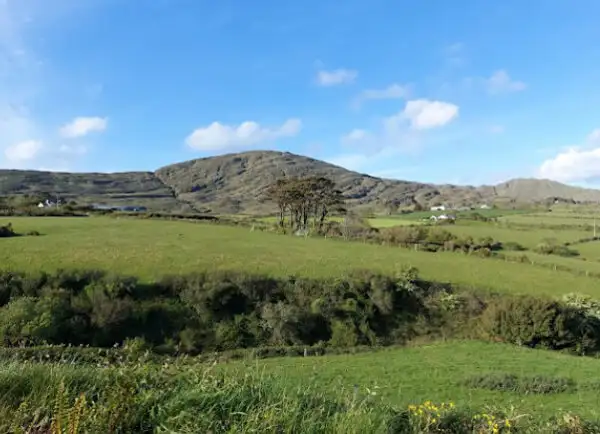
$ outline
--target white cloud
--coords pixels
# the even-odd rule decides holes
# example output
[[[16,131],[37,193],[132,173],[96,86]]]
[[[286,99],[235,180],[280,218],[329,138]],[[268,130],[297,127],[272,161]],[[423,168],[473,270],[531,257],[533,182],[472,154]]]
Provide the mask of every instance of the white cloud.
[[[492,76],[486,79],[486,83],[488,90],[491,94],[496,94],[512,92],[516,92],[525,90],[527,86],[523,81],[513,80],[505,70],[498,70],[492,74]]]
[[[279,127],[271,128],[263,127],[259,124],[253,121],[247,121],[235,126],[225,125],[218,122],[214,122],[208,126],[199,128],[195,130],[186,138],[185,142],[190,148],[202,151],[221,151],[226,149],[245,148],[273,141],[279,138],[290,137],[297,135],[301,129],[303,123],[298,119],[289,119]]]
[[[440,101],[433,101],[425,99],[413,100],[407,102],[404,110],[401,115],[409,120],[412,128],[420,130],[440,127],[447,124],[457,117],[459,113],[459,108],[457,105]]]
[[[338,69],[336,70],[328,71],[322,70],[317,73],[317,83],[321,86],[334,86],[336,85],[353,83],[358,76],[358,72],[354,70],[342,69]]]
[[[421,99],[407,102],[403,110],[390,116],[382,118],[379,127],[373,131],[369,131],[362,129],[355,129],[340,138],[343,144],[352,144],[355,151],[360,146],[361,151],[348,153],[330,157],[327,161],[349,169],[371,173],[376,173],[389,168],[390,163],[398,160],[401,155],[417,154],[428,141],[435,138],[430,130],[441,127],[450,123],[458,116],[459,106],[446,102]],[[399,168],[395,167],[396,173]]]
[[[77,117],[59,129],[60,135],[64,138],[73,138],[82,137],[94,132],[103,132],[107,127],[108,122],[106,118],[94,117]]]
[[[554,157],[544,161],[538,171],[538,177],[550,179],[562,182],[581,182],[596,181],[600,180],[600,129],[597,129],[589,135],[584,146],[578,147],[572,147],[559,153]]]
[[[398,99],[406,98],[410,94],[410,90],[408,86],[404,86],[394,83],[387,87],[382,89],[369,89],[365,90],[358,95],[355,99],[353,103],[353,107],[358,107],[364,102],[368,100],[375,100]]]
[[[505,130],[504,126],[500,125],[493,125],[489,127],[489,129],[490,133],[495,134],[500,134],[504,132]]]
[[[367,131],[362,129],[354,129],[349,133],[342,137],[342,141],[347,143],[351,142],[355,142],[364,140],[368,135]]]
[[[42,143],[39,141],[33,140],[29,140],[12,145],[5,149],[5,156],[9,162],[15,163],[19,163],[35,159],[38,155],[42,148]]]

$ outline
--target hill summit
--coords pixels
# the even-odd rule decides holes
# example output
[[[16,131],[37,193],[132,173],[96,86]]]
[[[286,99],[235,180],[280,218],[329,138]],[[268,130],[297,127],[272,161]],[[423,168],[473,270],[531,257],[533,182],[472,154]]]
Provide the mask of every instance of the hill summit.
[[[445,204],[455,207],[503,202],[529,203],[556,199],[581,202],[600,201],[600,191],[569,186],[551,180],[516,179],[494,186],[467,186],[441,185],[379,178],[351,171],[329,163],[287,152],[269,151],[252,151],[198,159],[163,167],[154,172],[98,173],[59,173],[35,171],[0,170],[0,195],[49,193],[84,203],[125,204],[145,206],[152,210],[173,211],[195,211],[231,214],[236,213],[254,214],[271,212],[274,206],[264,200],[264,189],[282,176],[324,176],[333,180],[346,198],[350,206],[396,207],[400,206]]]

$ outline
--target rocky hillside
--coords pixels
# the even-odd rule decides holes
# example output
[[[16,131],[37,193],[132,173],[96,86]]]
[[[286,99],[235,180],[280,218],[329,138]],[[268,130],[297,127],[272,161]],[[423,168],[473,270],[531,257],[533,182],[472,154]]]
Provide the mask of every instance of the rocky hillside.
[[[114,205],[130,205],[144,206],[157,211],[190,211],[190,207],[176,198],[172,190],[164,184],[151,172],[97,173],[66,173],[35,171],[0,170],[0,195],[16,195],[27,194],[32,195],[42,193],[56,195],[64,199],[90,204],[99,203]]]
[[[579,201],[600,201],[600,190],[583,189],[545,180],[524,179],[514,180],[495,186],[472,187],[468,186],[436,185],[414,182],[382,179],[358,173],[314,159],[285,152],[265,151],[254,151],[193,160],[164,167],[154,172],[138,172],[107,174],[58,173],[27,171],[0,171],[0,194],[52,193],[89,203],[126,204],[145,206],[154,210],[188,211],[192,210],[227,214],[238,213],[268,213],[274,208],[264,200],[264,188],[282,176],[322,175],[333,179],[346,197],[350,206],[367,206],[384,207],[391,203],[406,207],[418,203],[427,206],[439,203],[457,206],[509,201],[527,203],[555,198]]]

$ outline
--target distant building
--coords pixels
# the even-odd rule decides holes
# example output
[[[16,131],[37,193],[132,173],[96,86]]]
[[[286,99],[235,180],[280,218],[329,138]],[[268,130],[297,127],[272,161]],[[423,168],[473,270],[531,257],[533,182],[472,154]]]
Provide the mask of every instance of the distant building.
[[[443,214],[438,217],[438,220],[453,220],[454,218],[454,216]]]
[[[491,209],[491,207],[490,206],[486,204],[482,204],[481,206],[480,204],[480,209]]]
[[[38,208],[48,208],[57,206],[61,204],[62,203],[60,199],[59,199],[55,202],[52,201],[47,199],[47,200],[44,201],[37,204]]]
[[[446,207],[443,205],[439,205],[441,206],[433,206],[429,209],[432,211],[442,211],[446,210]]]
[[[439,216],[432,215],[430,218],[431,221],[435,221],[436,222],[442,220],[440,221],[456,220],[456,216],[452,215],[443,214]]]

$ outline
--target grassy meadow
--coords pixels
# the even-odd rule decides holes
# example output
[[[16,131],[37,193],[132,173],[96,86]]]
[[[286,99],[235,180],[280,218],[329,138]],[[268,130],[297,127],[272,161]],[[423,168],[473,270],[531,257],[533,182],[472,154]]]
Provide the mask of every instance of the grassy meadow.
[[[237,227],[199,223],[100,217],[78,218],[33,218],[0,218],[0,225],[11,222],[17,232],[39,231],[42,235],[3,239],[0,254],[0,269],[32,271],[78,268],[100,269],[150,280],[166,275],[218,269],[237,270],[283,276],[296,274],[311,277],[335,277],[357,269],[368,269],[389,274],[408,266],[417,267],[424,278],[466,286],[505,292],[536,293],[559,296],[572,291],[600,297],[600,286],[596,279],[524,264],[499,261],[447,252],[439,253],[420,252],[394,247],[316,238],[288,237]]]
[[[491,237],[495,240],[503,242],[516,242],[529,249],[533,249],[539,244],[547,240],[554,240],[559,243],[565,243],[591,236],[587,231],[573,229],[562,230],[542,229],[530,229],[503,227],[494,223],[472,222],[466,222],[458,220],[455,225],[448,225],[443,228],[456,235],[463,236],[470,236],[474,238],[478,238]]]
[[[588,418],[600,418],[600,395],[597,390],[598,383],[594,375],[600,367],[600,360],[576,357],[540,350],[531,350],[503,344],[459,341],[450,341],[402,349],[391,349],[368,353],[300,358],[277,358],[227,364],[219,368],[242,376],[245,372],[259,369],[277,376],[289,389],[306,387],[310,384],[318,384],[321,389],[333,393],[358,389],[363,393],[368,389],[376,392],[377,401],[403,408],[411,404],[433,400],[439,402],[453,402],[460,408],[515,407],[521,412],[539,417],[549,417],[561,411],[575,412]],[[500,387],[477,387],[470,382],[480,376],[502,377],[513,376],[524,379],[538,377],[570,380],[575,384],[560,393],[534,393],[524,394],[507,386],[505,391]]]
[[[108,432],[239,433],[244,432],[389,433],[494,433],[498,432],[545,433],[598,432],[584,426],[578,418],[564,417],[573,414],[590,421],[598,420],[599,395],[595,378],[599,361],[591,358],[575,358],[551,352],[531,350],[505,345],[455,341],[413,348],[393,349],[361,354],[240,361],[215,365],[189,360],[173,360],[169,363],[146,362],[99,368],[93,365],[0,362],[0,428],[4,432]],[[493,423],[480,416],[485,414],[494,416]],[[411,405],[423,409],[425,414],[418,414]],[[23,426],[46,429],[17,430]],[[48,430],[51,421],[56,430]]]
[[[583,243],[573,246],[580,252],[581,256],[591,261],[600,262],[600,241],[592,241],[594,242]]]
[[[129,350],[128,344],[114,351],[136,351],[135,357],[104,363],[43,362],[45,348],[33,349],[34,358],[25,362],[0,358],[0,432],[172,432],[177,433],[306,432],[323,433],[434,432],[511,432],[508,422],[526,432],[595,432],[567,414],[576,414],[589,421],[600,421],[600,382],[595,377],[600,365],[598,357],[578,357],[556,351],[531,349],[508,343],[455,340],[433,342],[425,337],[403,348],[393,347],[365,353],[258,359],[250,357],[211,364],[206,359],[190,356],[151,360],[144,348]],[[185,274],[197,271],[235,270],[281,277],[295,275],[317,278],[339,277],[358,268],[390,274],[412,265],[424,279],[503,293],[560,296],[574,292],[600,299],[600,279],[584,273],[600,272],[600,241],[572,245],[581,256],[570,258],[531,252],[540,243],[551,238],[558,243],[569,243],[590,236],[587,224],[570,224],[588,219],[589,215],[560,211],[561,217],[515,212],[504,215],[489,209],[501,222],[460,221],[442,228],[454,234],[522,244],[526,252],[502,252],[508,256],[528,255],[529,261],[522,263],[451,252],[429,252],[337,239],[286,236],[245,227],[195,222],[107,217],[40,217],[0,218],[0,227],[10,222],[18,234],[36,231],[41,235],[0,239],[0,270],[34,272],[64,269],[100,269],[123,275],[133,275],[148,283],[170,274]],[[16,323],[33,314],[31,324],[40,329],[35,309],[51,309],[52,304],[32,304],[31,297],[23,297],[19,306],[1,307]],[[370,220],[371,226],[381,228],[418,223],[422,216],[384,216]],[[100,304],[127,309],[129,305],[111,305],[99,285],[88,309]],[[151,317],[161,299],[140,301]],[[235,329],[223,326],[237,323],[233,320],[214,327],[221,338]],[[436,406],[443,402],[456,406],[445,417]],[[419,415],[408,407],[420,404],[431,416]],[[64,431],[48,431],[48,427],[60,419]],[[278,311],[262,311],[272,322]],[[440,428],[443,424],[460,423],[461,428]],[[11,320],[4,320],[3,330],[11,330]],[[497,416],[493,423],[484,418],[484,414]],[[98,306],[98,312],[110,312],[112,308]],[[561,221],[561,229],[549,221]],[[20,332],[27,333],[26,322]]]

